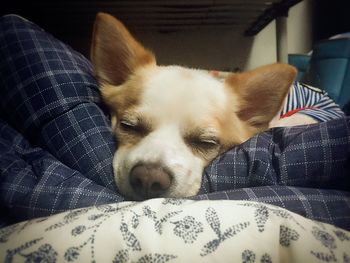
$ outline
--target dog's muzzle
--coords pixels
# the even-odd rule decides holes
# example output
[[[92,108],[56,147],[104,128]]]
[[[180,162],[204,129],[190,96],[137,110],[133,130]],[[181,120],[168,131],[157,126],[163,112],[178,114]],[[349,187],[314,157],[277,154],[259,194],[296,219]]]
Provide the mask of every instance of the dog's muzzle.
[[[154,163],[149,164],[145,163],[141,163],[134,166],[131,170],[129,177],[129,182],[136,196],[137,196],[141,199],[147,199],[159,197],[163,196],[167,192],[171,186],[173,179],[173,177],[170,171],[160,164]]]

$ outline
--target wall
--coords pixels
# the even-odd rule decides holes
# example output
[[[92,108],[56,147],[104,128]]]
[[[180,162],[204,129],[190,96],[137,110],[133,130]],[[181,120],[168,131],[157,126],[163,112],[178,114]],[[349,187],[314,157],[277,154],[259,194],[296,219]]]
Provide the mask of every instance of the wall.
[[[229,71],[233,71],[237,67],[241,68],[244,64],[251,48],[253,38],[242,37],[243,28],[237,31],[226,29],[217,30],[211,29],[205,30],[201,30],[185,31],[169,33],[149,32],[135,32],[136,36],[141,42],[154,51],[157,57],[159,64],[173,64],[184,65],[190,67],[209,69],[217,69]]]
[[[176,64],[185,65],[191,67],[232,71],[238,68],[244,70],[251,69],[261,65],[276,62],[276,37],[275,22],[271,22],[264,30],[254,37],[243,37],[244,28],[238,29],[202,30],[166,33],[152,32],[134,32],[139,40],[156,53],[159,64]],[[312,0],[304,0],[290,9],[288,20],[288,53],[304,53],[310,51],[312,44]]]
[[[254,37],[246,37],[242,35],[246,28],[229,28],[188,30],[173,32],[141,31],[133,32],[141,42],[154,51],[157,56],[159,64],[178,64],[198,68],[223,70],[230,71],[251,69],[264,64],[276,62],[276,34],[275,23],[271,22],[264,30]],[[0,11],[6,13],[17,13],[31,20],[61,40],[88,57],[89,53],[94,12],[100,9],[96,7],[91,10],[84,6],[84,1],[79,1],[79,3],[71,2],[72,11],[68,6],[68,2],[62,2],[61,6],[58,1],[49,1],[40,9],[31,9],[25,6],[19,5]],[[290,9],[288,21],[288,53],[305,53],[311,49],[312,37],[312,1],[316,3],[321,0],[304,0]],[[60,6],[54,17],[51,11]],[[66,20],[62,27],[61,17]],[[81,10],[76,8],[81,4]],[[38,6],[41,1],[36,1]],[[89,13],[91,17],[84,15]]]
[[[312,48],[313,40],[313,34],[314,36],[313,30],[314,26],[313,21],[314,11],[314,7],[317,7],[313,0],[305,0],[300,3],[296,5],[291,9],[289,13],[288,24],[288,49],[289,53],[305,53],[309,52]]]

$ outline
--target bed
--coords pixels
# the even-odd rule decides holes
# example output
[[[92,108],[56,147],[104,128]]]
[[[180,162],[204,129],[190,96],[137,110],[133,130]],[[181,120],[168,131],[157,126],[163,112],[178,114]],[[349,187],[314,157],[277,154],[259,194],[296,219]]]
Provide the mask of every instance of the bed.
[[[98,87],[89,60],[30,21],[15,15],[0,17],[0,119],[0,204],[1,208],[0,257],[4,262],[163,262],[175,262],[229,260],[247,262],[306,262],[333,261],[350,262],[350,117],[313,125],[288,128],[275,128],[258,135],[218,157],[204,170],[202,186],[198,195],[187,199],[153,199],[142,202],[133,202],[120,195],[113,179],[112,160],[117,144],[112,135],[107,111],[100,99]]]

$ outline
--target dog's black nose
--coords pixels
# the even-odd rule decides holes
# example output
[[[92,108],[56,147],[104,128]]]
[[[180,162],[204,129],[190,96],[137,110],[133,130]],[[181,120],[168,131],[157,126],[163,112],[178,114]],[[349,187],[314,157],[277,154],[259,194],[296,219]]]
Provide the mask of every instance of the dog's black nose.
[[[129,181],[135,193],[142,199],[147,199],[152,198],[159,197],[165,193],[170,187],[172,182],[172,177],[170,173],[163,167],[159,164],[140,164],[133,167],[130,173],[129,177]]]

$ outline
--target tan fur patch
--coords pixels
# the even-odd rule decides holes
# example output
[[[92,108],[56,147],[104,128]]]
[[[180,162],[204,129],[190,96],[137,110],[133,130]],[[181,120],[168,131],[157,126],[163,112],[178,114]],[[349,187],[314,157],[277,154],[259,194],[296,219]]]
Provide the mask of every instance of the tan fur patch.
[[[119,147],[131,148],[141,141],[144,136],[142,134],[123,130],[119,127],[117,127],[115,131],[116,137],[118,141]]]
[[[105,83],[102,83],[101,88],[101,94],[104,101],[113,112],[117,113],[123,112],[132,107],[139,104],[143,92],[142,81],[140,76],[135,74],[130,77],[128,81],[121,85],[117,86]]]
[[[101,93],[104,101],[110,109],[111,113],[112,125],[120,146],[131,146],[137,143],[152,130],[152,125],[145,116],[141,116],[137,111],[137,107],[140,103],[142,95],[144,91],[142,74],[135,73],[123,85],[115,86],[108,84],[102,84]],[[137,126],[132,129],[121,129],[121,120],[129,120],[132,119],[137,119]]]
[[[226,85],[231,88],[231,89],[236,96],[236,100],[238,103],[237,115],[240,119],[261,130],[266,129],[269,123],[280,109],[287,93],[294,80],[296,73],[296,71],[294,67],[284,64],[272,64],[250,71],[242,73],[230,75],[226,80]]]
[[[184,141],[189,148],[193,154],[197,155],[208,163],[219,154],[220,146],[220,139],[219,135],[220,133],[219,128],[220,128],[216,120],[208,116],[208,120],[202,120],[200,124],[196,124],[194,120],[188,120],[185,126],[186,128],[182,130],[182,136]]]
[[[100,81],[115,85],[119,85],[126,81],[130,75],[132,73],[140,67],[150,64],[155,64],[155,57],[151,52],[138,43],[121,22],[110,15],[103,13],[98,13],[94,25],[91,50],[91,60],[95,67],[95,74]]]
[[[243,121],[236,115],[235,111],[237,103],[235,97],[229,89],[227,89],[228,105],[226,108],[225,112],[219,112],[216,114],[217,118],[217,121],[219,125],[221,146],[220,153],[224,152],[235,146],[240,144],[247,140],[258,132],[256,128],[249,125]]]

